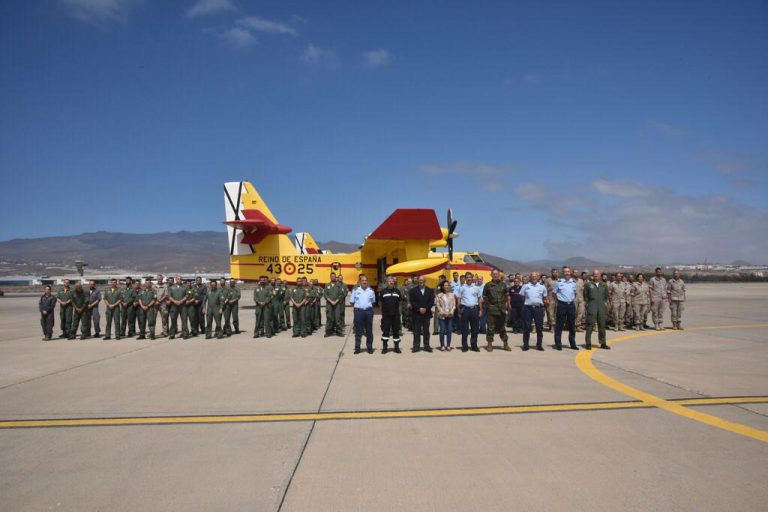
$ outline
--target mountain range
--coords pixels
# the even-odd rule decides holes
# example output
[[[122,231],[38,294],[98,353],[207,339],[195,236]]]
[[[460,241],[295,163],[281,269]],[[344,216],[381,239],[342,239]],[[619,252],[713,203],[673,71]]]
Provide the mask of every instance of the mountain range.
[[[0,274],[53,274],[72,273],[76,260],[87,262],[91,272],[100,270],[106,272],[120,269],[159,272],[227,272],[229,267],[226,233],[213,231],[186,231],[145,234],[133,234],[101,231],[79,235],[10,240],[0,242]],[[528,272],[535,269],[546,270],[566,264],[579,268],[609,267],[610,265],[582,258],[571,258],[565,261],[541,260],[530,262],[521,262],[490,254],[481,253],[482,258],[488,263],[509,272]],[[331,240],[317,243],[323,249],[338,253],[357,251],[360,245]]]

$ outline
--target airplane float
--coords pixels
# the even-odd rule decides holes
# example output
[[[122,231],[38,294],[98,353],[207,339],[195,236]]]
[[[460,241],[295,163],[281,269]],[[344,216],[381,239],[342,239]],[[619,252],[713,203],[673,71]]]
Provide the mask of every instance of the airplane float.
[[[435,211],[431,209],[396,209],[385,221],[366,237],[358,251],[340,254],[321,251],[309,233],[297,233],[292,244],[288,236],[293,228],[279,223],[250,181],[224,183],[226,219],[232,278],[246,281],[256,281],[263,275],[295,283],[298,277],[317,279],[321,286],[329,282],[331,272],[341,275],[348,286],[356,282],[359,274],[366,274],[372,287],[378,287],[386,276],[395,276],[401,284],[406,277],[425,275],[428,286],[436,286],[440,275],[445,275],[451,281],[453,272],[479,274],[488,282],[493,267],[486,264],[477,252],[454,252],[453,247],[457,223],[449,208],[446,228],[440,226]]]

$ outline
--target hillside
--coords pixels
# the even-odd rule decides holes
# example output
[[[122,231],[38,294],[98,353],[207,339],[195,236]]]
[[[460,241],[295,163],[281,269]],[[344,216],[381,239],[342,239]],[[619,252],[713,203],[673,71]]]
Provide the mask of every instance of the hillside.
[[[0,274],[58,274],[72,271],[76,259],[87,262],[91,271],[119,269],[167,272],[225,272],[229,268],[226,232],[203,231],[193,232],[187,231],[140,234],[119,233],[100,231],[81,235],[27,239],[17,239],[0,242],[0,261],[5,263],[0,270]],[[480,254],[486,262],[507,272],[528,272],[535,269],[547,269],[551,266],[561,266],[563,262],[542,261],[534,262],[522,262],[484,253]],[[332,240],[317,243],[322,249],[342,253],[358,250],[359,245]],[[581,268],[605,265],[582,258],[572,258],[566,263]]]

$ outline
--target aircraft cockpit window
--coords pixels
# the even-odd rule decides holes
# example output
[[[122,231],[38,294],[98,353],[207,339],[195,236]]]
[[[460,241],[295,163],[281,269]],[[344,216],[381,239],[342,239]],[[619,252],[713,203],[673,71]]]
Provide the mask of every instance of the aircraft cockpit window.
[[[471,255],[465,255],[464,258],[464,263],[475,263],[475,262]]]
[[[480,256],[479,255],[467,254],[464,258],[464,262],[466,263],[483,264],[484,262]]]

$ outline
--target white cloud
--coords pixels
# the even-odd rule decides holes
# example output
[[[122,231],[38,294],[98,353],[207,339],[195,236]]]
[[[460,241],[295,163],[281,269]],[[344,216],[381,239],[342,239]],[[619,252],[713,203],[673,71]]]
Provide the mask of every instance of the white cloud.
[[[660,133],[671,136],[678,137],[683,137],[689,135],[689,131],[685,128],[667,123],[661,122],[650,122],[651,127]]]
[[[518,84],[523,84],[532,85],[539,84],[543,81],[543,77],[540,73],[536,72],[529,72],[522,75],[514,76],[509,76],[504,78],[503,83],[506,86],[510,86]]]
[[[227,12],[236,11],[237,9],[231,0],[199,0],[186,11],[186,17],[191,18],[216,14]]]
[[[363,54],[365,66],[372,68],[376,68],[388,65],[392,62],[392,56],[387,50],[383,49],[379,49],[366,52]]]
[[[498,192],[506,189],[505,177],[509,174],[517,171],[517,166],[509,165],[495,165],[476,162],[460,161],[461,162],[438,163],[421,165],[420,169],[423,173],[435,175],[445,175],[450,174],[459,176],[472,177],[478,180],[482,188],[489,191]]]
[[[768,162],[764,159],[754,154],[743,153],[727,151],[707,151],[697,154],[697,158],[709,164],[722,174],[727,175],[735,175],[747,172],[763,172],[768,171]]]
[[[243,48],[255,44],[258,40],[248,31],[238,27],[234,27],[222,32],[217,33],[217,35],[226,41],[235,48]]]
[[[641,197],[649,195],[653,191],[647,187],[636,184],[636,183],[620,181],[612,181],[599,179],[592,182],[592,187],[601,194],[607,196],[614,196],[622,198]]]
[[[238,19],[236,23],[239,26],[251,30],[271,34],[285,34],[297,36],[298,32],[293,28],[283,23],[258,17],[259,16],[250,16],[244,18]]]
[[[301,55],[301,61],[307,64],[320,67],[333,68],[338,67],[338,58],[335,53],[331,50],[318,47],[310,43]]]
[[[768,232],[768,211],[744,205],[722,196],[693,196],[681,194],[668,189],[617,181],[597,180],[585,191],[568,200],[559,195],[552,196],[551,190],[542,184],[530,183],[516,187],[517,195],[546,216],[551,224],[561,227],[566,235],[562,238],[548,240],[545,245],[552,258],[561,259],[577,255],[584,255],[593,259],[621,263],[659,263],[709,261],[755,260],[768,252],[768,238],[762,235]],[[622,187],[630,192],[621,192]]]
[[[77,19],[84,21],[97,22],[123,20],[126,18],[129,10],[138,3],[138,0],[60,0],[60,4],[69,11],[70,14]]]

